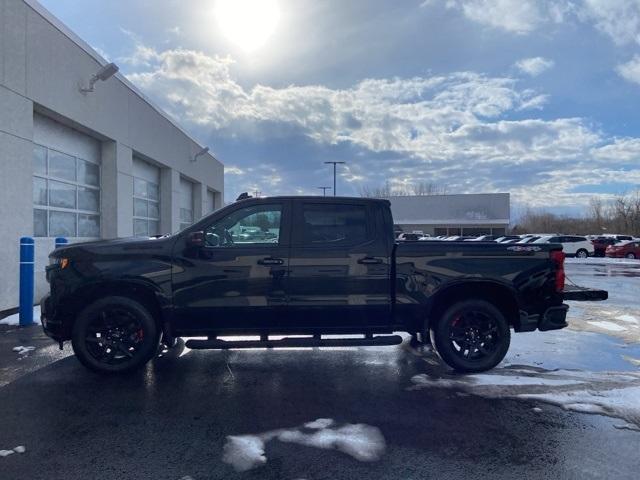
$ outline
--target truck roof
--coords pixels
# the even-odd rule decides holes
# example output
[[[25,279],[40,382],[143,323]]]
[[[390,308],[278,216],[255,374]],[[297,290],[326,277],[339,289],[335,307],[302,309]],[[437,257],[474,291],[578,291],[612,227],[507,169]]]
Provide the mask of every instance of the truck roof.
[[[310,196],[312,195],[302,196],[289,195],[287,196],[254,197],[245,198],[237,201],[242,202],[249,200],[257,201],[258,200],[300,200],[323,201],[331,202],[336,200],[341,201],[351,201],[377,203],[390,204],[389,199],[384,199],[364,197],[342,196]]]

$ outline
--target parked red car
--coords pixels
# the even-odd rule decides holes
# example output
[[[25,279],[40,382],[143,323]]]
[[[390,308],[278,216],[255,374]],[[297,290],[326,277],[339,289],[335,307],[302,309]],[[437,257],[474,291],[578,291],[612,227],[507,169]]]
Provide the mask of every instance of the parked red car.
[[[636,240],[631,241],[627,241],[608,246],[605,253],[607,257],[618,258],[629,258],[631,259],[640,258],[640,241]]]
[[[607,247],[614,245],[620,241],[613,237],[599,237],[591,240],[594,247],[594,257],[604,257],[606,253]],[[625,240],[632,240],[630,238]]]

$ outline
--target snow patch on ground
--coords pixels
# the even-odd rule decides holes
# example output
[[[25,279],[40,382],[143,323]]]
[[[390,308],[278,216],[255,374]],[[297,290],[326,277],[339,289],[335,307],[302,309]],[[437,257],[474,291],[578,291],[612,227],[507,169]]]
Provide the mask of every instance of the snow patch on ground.
[[[424,374],[414,376],[411,380],[413,384],[409,389],[414,390],[426,388],[449,388],[461,390],[469,394],[490,398],[506,398],[538,401],[559,406],[565,409],[585,413],[594,413],[622,419],[640,428],[640,373],[632,372],[595,372],[564,370],[546,370],[533,367],[521,367],[516,369],[510,368],[498,368],[487,374],[453,376],[438,378]]]
[[[613,331],[618,332],[628,330],[623,326],[619,325],[612,322],[606,321],[588,321],[587,323],[596,327],[610,331]]]
[[[249,470],[258,466],[266,464],[267,461],[264,450],[265,446],[264,440],[259,436],[249,435],[241,436],[228,436],[223,451],[223,456],[222,460],[226,463],[231,464],[237,471],[241,472]]]
[[[324,449],[336,449],[362,462],[378,461],[385,449],[385,440],[378,428],[363,424],[348,424],[336,429],[325,428],[310,434],[295,430],[282,432],[277,438],[281,441]]]
[[[605,415],[623,419],[630,423],[640,426],[640,385],[633,387],[608,389],[604,395],[602,391],[589,389],[585,390],[539,394],[519,394],[519,398],[541,401],[559,406],[565,409],[585,413],[592,413]]]
[[[327,428],[333,424],[334,423],[333,419],[325,418],[321,418],[314,421],[304,424],[305,429],[306,428],[313,429],[322,429]]]
[[[598,265],[608,264],[617,265],[632,265],[636,266],[640,264],[640,260],[636,259],[619,258],[601,257],[590,257],[585,259],[570,257],[565,258],[565,263],[569,264]]]
[[[386,441],[378,428],[364,424],[346,424],[342,426],[333,428],[334,419],[321,418],[296,428],[274,430],[261,433],[228,437],[223,449],[223,461],[233,466],[236,471],[247,471],[260,466],[266,464],[265,446],[268,441],[275,439],[287,443],[291,443],[323,449],[334,449],[342,452],[360,461],[369,462],[379,460],[386,449]],[[305,429],[314,431],[306,433]]]
[[[15,453],[17,453],[22,454],[26,452],[26,448],[21,445],[16,447],[11,450],[0,450],[0,457],[6,457]]]
[[[0,320],[0,325],[4,325],[19,326],[19,312],[14,314],[6,317]],[[40,310],[40,306],[36,306],[33,310],[33,322],[40,324],[40,317],[41,313]]]
[[[29,353],[30,352],[35,350],[35,346],[24,346],[20,345],[15,347],[14,348],[13,346],[12,351],[16,352],[20,355],[25,355]]]

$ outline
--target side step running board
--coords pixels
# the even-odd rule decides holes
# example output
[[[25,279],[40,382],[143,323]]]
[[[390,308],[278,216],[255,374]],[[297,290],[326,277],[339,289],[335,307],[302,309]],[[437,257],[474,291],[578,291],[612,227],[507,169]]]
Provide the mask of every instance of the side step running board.
[[[228,341],[217,339],[200,340],[192,339],[186,342],[186,347],[192,349],[229,349],[252,348],[283,348],[306,347],[330,347],[353,346],[383,346],[396,345],[402,343],[403,339],[400,335],[383,335],[366,338],[335,338],[323,339],[320,337],[307,337],[297,338],[287,337],[277,340],[257,340],[235,341]]]

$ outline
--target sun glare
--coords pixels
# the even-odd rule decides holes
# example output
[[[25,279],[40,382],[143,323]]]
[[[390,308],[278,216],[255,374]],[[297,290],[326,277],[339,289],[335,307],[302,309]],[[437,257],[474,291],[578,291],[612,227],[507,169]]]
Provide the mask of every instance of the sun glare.
[[[280,11],[276,0],[218,0],[216,4],[215,13],[219,27],[224,35],[231,41],[247,52],[254,51],[263,46],[267,40],[274,32],[280,17]]]

